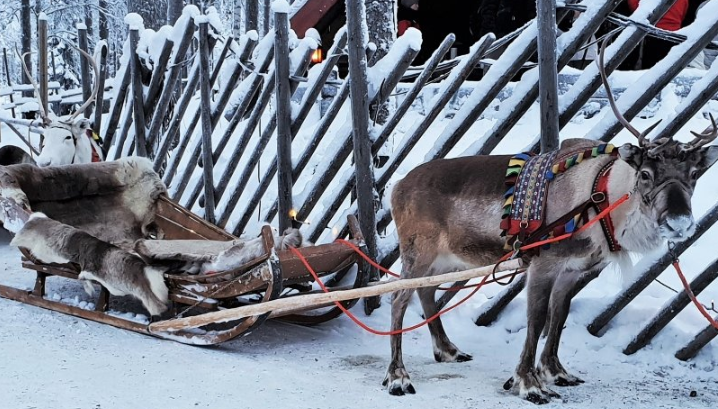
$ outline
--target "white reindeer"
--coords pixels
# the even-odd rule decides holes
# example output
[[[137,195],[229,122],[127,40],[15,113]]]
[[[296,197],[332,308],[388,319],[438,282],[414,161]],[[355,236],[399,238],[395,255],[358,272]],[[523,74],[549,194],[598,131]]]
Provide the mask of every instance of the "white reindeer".
[[[72,114],[67,117],[57,117],[46,113],[40,100],[40,113],[42,124],[45,128],[43,141],[40,154],[37,158],[37,165],[41,167],[88,163],[103,160],[103,153],[101,148],[94,140],[92,134],[91,123],[87,118],[79,117],[95,100],[99,90],[99,81],[96,80],[90,98]],[[78,49],[83,56],[88,59],[95,73],[95,79],[99,78],[99,70],[93,57],[83,50]],[[40,96],[38,86],[24,63],[25,54],[21,58],[24,68]]]

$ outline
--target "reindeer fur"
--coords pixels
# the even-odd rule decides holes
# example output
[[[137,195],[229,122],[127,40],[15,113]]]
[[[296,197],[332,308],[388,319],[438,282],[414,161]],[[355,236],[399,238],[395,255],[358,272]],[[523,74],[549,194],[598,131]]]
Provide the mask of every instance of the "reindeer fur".
[[[85,281],[85,289],[92,293],[89,280],[95,281],[107,288],[110,293],[117,296],[131,295],[139,299],[151,315],[158,315],[167,310],[168,290],[164,282],[163,271],[148,265],[135,255],[126,252],[114,245],[101,240],[81,230],[49,218],[44,213],[33,213],[26,224],[15,236],[10,244],[26,248],[37,258],[46,263],[74,263],[80,266],[81,271],[78,278]]]
[[[658,149],[653,145],[637,147],[627,144],[618,149],[621,157],[613,166],[608,182],[608,199],[611,203],[630,192],[630,198],[612,214],[616,238],[624,251],[611,253],[600,226],[597,224],[568,240],[557,243],[530,260],[527,276],[527,337],[515,376],[506,383],[505,388],[518,386],[519,396],[536,403],[545,403],[557,395],[546,386],[549,382],[559,386],[577,385],[583,381],[567,372],[558,359],[559,339],[577,286],[593,279],[609,263],[630,264],[627,252],[643,253],[654,250],[668,240],[681,241],[691,234],[695,227],[691,213],[690,202],[697,174],[718,158],[718,146],[686,151],[688,145],[672,141]],[[503,181],[510,156],[476,156],[436,160],[417,167],[395,186],[392,193],[392,214],[397,226],[402,262],[402,278],[435,275],[494,263],[505,253],[499,227],[506,188]],[[584,161],[556,176],[549,186],[545,222],[553,222],[589,198],[596,175],[611,158],[599,157]],[[392,335],[391,340],[392,357],[384,383],[392,394],[415,393],[402,359],[401,335]],[[459,362],[472,359],[450,342],[439,318],[429,324],[435,359],[440,362]],[[412,290],[404,290],[393,294],[391,330],[400,330]],[[435,288],[417,290],[426,318],[436,314]],[[545,326],[547,334],[546,344],[535,367],[538,337]],[[562,150],[595,145],[596,141],[568,140]]]
[[[166,192],[164,185],[152,168],[152,164],[147,158],[131,157],[111,162],[42,168],[26,165],[16,165],[0,168],[0,184],[3,188],[3,197],[12,194],[17,202],[34,211],[42,212],[51,218],[85,231],[101,240],[131,248],[135,240],[158,234],[154,222],[158,197]]]

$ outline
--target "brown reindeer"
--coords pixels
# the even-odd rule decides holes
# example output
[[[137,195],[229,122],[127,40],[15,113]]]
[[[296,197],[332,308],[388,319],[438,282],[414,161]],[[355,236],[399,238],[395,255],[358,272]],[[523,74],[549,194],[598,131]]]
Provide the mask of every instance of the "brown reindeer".
[[[558,357],[559,340],[578,282],[591,280],[611,262],[630,263],[627,252],[647,253],[669,241],[682,241],[696,229],[691,207],[691,199],[698,176],[718,158],[718,146],[703,147],[718,137],[718,128],[712,118],[712,126],[690,143],[682,143],[669,138],[649,142],[646,136],[650,129],[642,133],[632,127],[616,108],[602,67],[600,69],[611,106],[619,121],[638,138],[638,146],[626,144],[618,148],[619,159],[605,155],[581,163],[557,175],[549,184],[544,221],[550,223],[557,220],[591,198],[598,175],[609,168],[606,185],[607,201],[611,203],[629,193],[629,199],[611,214],[613,231],[609,236],[599,223],[531,257],[527,273],[527,335],[519,363],[512,378],[504,384],[505,389],[517,388],[520,397],[542,405],[558,395],[546,386],[551,383],[561,387],[577,385],[584,382],[565,370]],[[497,155],[435,160],[417,167],[395,186],[392,195],[392,212],[398,231],[402,262],[402,278],[429,276],[495,263],[505,252],[499,228],[505,191],[505,173],[511,157]],[[391,336],[392,357],[384,382],[391,394],[416,393],[402,360],[401,334]],[[447,337],[439,318],[429,324],[435,359],[440,362],[459,362],[471,360],[471,356],[460,351]],[[402,321],[413,289],[393,293],[391,328],[395,330],[402,328]],[[435,287],[416,290],[426,318],[436,314]],[[597,141],[572,140],[564,142],[560,152],[595,145]],[[539,337],[546,326],[547,338],[537,366],[535,361]],[[592,208],[585,216],[594,217],[597,213]],[[603,51],[598,66],[603,66]]]

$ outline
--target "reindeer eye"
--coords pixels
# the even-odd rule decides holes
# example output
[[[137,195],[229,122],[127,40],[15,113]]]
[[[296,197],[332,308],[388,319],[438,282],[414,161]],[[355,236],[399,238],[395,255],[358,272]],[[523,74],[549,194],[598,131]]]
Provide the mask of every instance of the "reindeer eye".
[[[700,173],[696,170],[692,170],[690,175],[691,179],[695,179],[694,180],[698,178],[699,174]]]
[[[640,174],[642,180],[647,181],[651,179],[651,175],[650,172],[646,171],[641,171]]]
[[[69,140],[72,139],[72,136],[66,136],[65,140]]]

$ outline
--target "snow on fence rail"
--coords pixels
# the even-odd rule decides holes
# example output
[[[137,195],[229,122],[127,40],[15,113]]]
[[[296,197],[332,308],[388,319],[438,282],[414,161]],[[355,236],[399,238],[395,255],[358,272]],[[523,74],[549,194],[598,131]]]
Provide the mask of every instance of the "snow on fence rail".
[[[214,219],[219,226],[237,235],[258,230],[265,221],[297,224],[311,241],[327,241],[346,234],[345,214],[357,212],[353,152],[349,79],[330,79],[347,45],[347,30],[339,31],[325,61],[310,67],[310,57],[318,46],[316,33],[309,30],[301,41],[293,34],[269,32],[261,40],[253,30],[237,39],[221,36],[213,9],[205,15],[189,5],[173,29],[145,33],[136,19],[126,20],[136,28],[126,44],[122,64],[114,81],[114,93],[103,133],[112,158],[147,151],[174,199],[198,213]],[[405,76],[414,83],[398,85],[421,47],[420,33],[410,30],[396,41],[386,56],[371,61],[366,71],[368,89],[366,99],[373,112],[389,100],[396,106],[382,124],[370,118],[369,131],[377,198],[361,198],[380,208],[393,182],[421,162],[449,156],[491,154],[534,103],[538,94],[538,72],[528,70],[516,84],[510,82],[536,51],[537,37],[536,22],[531,22],[513,39],[476,82],[467,82],[470,73],[488,54],[497,50],[491,35],[482,38],[455,64],[449,64],[447,77],[430,93],[421,94],[455,40],[450,34],[422,67]],[[625,88],[617,104],[628,120],[640,114],[718,32],[718,4],[712,4],[716,12],[703,12],[690,27],[684,28],[680,42],[662,61]],[[673,3],[669,0],[642,3],[631,18],[642,24],[627,24],[606,51],[606,73],[612,73],[647,34],[643,22],[655,23]],[[583,15],[557,40],[557,58],[559,71],[590,38],[619,1],[604,2],[586,1]],[[718,62],[698,80],[673,114],[654,133],[658,137],[675,133],[718,93]],[[601,83],[597,68],[593,64],[581,72],[559,99],[559,127],[564,128],[599,90]],[[639,264],[640,277],[588,326],[595,336],[669,265],[670,255],[665,254],[654,263]],[[640,332],[624,352],[631,353],[646,345],[687,303],[681,293]],[[523,276],[483,308],[476,325],[489,325],[523,287]],[[610,111],[587,133],[588,138],[611,141],[621,129]],[[387,268],[399,258],[398,244],[391,233],[379,240],[378,260]],[[718,204],[703,216],[693,237],[675,248],[679,256],[718,220]],[[707,327],[675,355],[686,360],[717,335]],[[277,85],[275,70],[289,64],[291,107],[275,97],[276,90],[286,86],[285,77]],[[197,52],[187,56],[197,32],[201,36],[199,44],[206,44],[213,68],[203,69]],[[716,279],[714,262],[691,283],[696,294]],[[377,210],[377,230],[392,233],[391,215],[387,208]],[[473,126],[491,108],[497,108],[489,129]],[[426,111],[420,117],[410,110],[418,95],[423,95]],[[278,133],[282,136],[283,155],[291,154],[291,162],[277,160]],[[537,129],[526,149],[538,151],[539,133]],[[328,106],[317,102],[322,92],[334,94]],[[293,201],[292,211],[279,210],[281,201]],[[456,104],[451,121],[436,120],[449,115],[447,106]],[[439,302],[445,305],[454,293],[448,291]],[[140,80],[151,66],[149,85]],[[367,43],[367,56],[375,49]],[[279,175],[285,188],[278,188]],[[392,95],[399,88],[404,95]],[[559,10],[559,19],[568,11]]]

